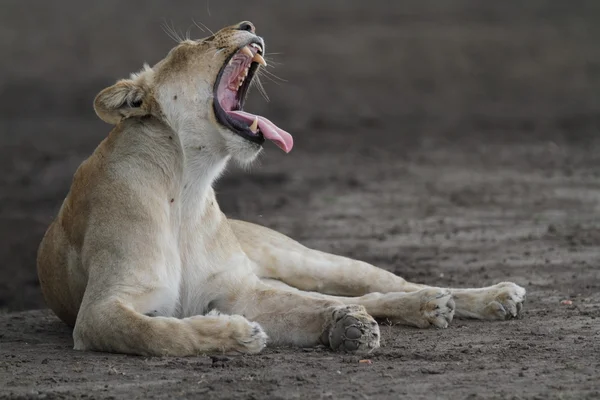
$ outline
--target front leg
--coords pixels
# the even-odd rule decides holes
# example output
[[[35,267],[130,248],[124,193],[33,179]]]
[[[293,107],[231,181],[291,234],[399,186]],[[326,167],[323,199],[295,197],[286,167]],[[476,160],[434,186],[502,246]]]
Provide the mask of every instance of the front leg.
[[[300,290],[339,296],[359,297],[373,293],[389,294],[403,292],[414,292],[426,289],[436,289],[438,294],[450,292],[455,300],[455,317],[489,320],[502,320],[520,316],[526,296],[525,289],[513,283],[506,282],[484,288],[468,289],[444,289],[409,282],[394,274],[364,262],[309,249],[286,236],[270,229],[246,222],[231,220],[230,224],[245,252],[254,263],[255,273],[262,278],[275,279]],[[438,318],[436,323],[430,323],[429,326],[441,326],[452,318]],[[398,307],[404,307],[400,302],[396,302]],[[396,317],[398,313],[386,316]],[[379,309],[390,310],[387,306]],[[367,306],[368,311],[373,314],[372,310]],[[395,302],[386,301],[385,305]],[[403,310],[402,315],[407,315]]]
[[[319,299],[327,299],[342,302],[349,305],[362,305],[370,315],[378,319],[385,320],[395,323],[423,328],[431,327],[446,328],[453,318],[455,309],[455,303],[449,290],[434,288],[427,288],[412,292],[371,293],[357,297],[349,297],[333,296],[315,292],[303,292],[280,281],[269,279],[261,280],[268,285],[282,290],[299,293]]]
[[[380,336],[378,324],[366,311],[364,307],[357,305],[346,305],[335,299],[320,299],[298,292],[285,291],[264,284],[254,275],[243,280],[244,287],[233,291],[221,300],[214,303],[217,309],[223,312],[242,315],[251,321],[258,322],[268,335],[270,344],[310,347],[322,344],[327,345],[334,350],[361,353],[367,353],[379,347]]]

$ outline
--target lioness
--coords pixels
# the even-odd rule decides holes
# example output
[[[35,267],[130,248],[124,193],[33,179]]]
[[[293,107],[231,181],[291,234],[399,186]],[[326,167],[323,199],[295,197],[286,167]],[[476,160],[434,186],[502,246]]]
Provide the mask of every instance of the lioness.
[[[242,110],[250,84],[258,69],[265,65],[265,44],[249,21],[225,28],[203,40],[182,40],[163,60],[101,91],[93,102],[97,116],[115,127],[89,158],[77,169],[69,192],[55,221],[51,224],[40,245],[37,264],[42,290],[49,307],[65,322],[73,327],[74,349],[150,355],[191,355],[208,352],[236,351],[256,354],[268,343],[276,345],[313,346],[323,344],[335,350],[368,353],[380,345],[380,332],[375,318],[385,318],[395,322],[420,327],[446,328],[454,315],[495,321],[519,316],[526,296],[523,287],[507,282],[480,289],[444,289],[415,284],[366,263],[309,249],[277,232],[253,224],[227,219],[217,204],[212,185],[231,158],[245,165],[257,157],[266,138],[288,153],[293,148],[292,136],[265,118]]]

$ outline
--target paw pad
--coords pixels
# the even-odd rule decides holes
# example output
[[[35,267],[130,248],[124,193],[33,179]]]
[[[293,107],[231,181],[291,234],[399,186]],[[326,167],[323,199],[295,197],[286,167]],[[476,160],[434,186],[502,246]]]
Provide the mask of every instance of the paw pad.
[[[352,312],[344,314],[334,322],[334,324],[329,333],[329,343],[332,349],[337,351],[354,352],[369,352],[378,347],[379,347],[379,327],[375,321],[365,312]]]

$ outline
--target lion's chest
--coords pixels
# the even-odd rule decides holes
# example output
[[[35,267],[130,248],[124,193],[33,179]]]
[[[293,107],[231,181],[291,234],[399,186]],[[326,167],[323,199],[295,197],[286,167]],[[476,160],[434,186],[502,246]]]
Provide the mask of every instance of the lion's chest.
[[[181,318],[208,313],[223,295],[234,289],[230,286],[252,272],[249,260],[241,248],[224,215],[217,209],[208,210],[201,217],[181,221],[185,224],[179,232],[177,257],[180,264],[180,276],[178,290],[179,294],[178,299],[177,316]]]

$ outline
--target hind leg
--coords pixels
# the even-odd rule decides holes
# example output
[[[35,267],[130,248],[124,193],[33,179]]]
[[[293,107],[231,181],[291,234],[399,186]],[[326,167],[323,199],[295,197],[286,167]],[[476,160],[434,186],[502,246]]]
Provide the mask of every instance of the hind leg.
[[[426,289],[433,291],[429,297],[445,298],[443,293],[450,293],[455,303],[455,316],[488,320],[500,320],[517,317],[521,314],[526,296],[525,289],[511,282],[504,282],[489,287],[470,289],[451,288],[449,289],[437,288],[409,282],[394,274],[364,262],[309,249],[284,235],[264,227],[240,221],[231,221],[231,226],[248,256],[254,261],[256,274],[262,278],[276,279],[300,290],[339,296],[361,297],[371,294],[370,301],[377,297],[376,306],[366,307],[369,312],[377,316],[377,310],[386,310],[387,318],[396,318],[389,305],[395,303],[399,307],[404,307],[403,301],[416,297],[408,293],[420,292]],[[406,319],[405,310],[403,315],[399,320]],[[254,241],[255,237],[260,237],[261,241]],[[419,326],[419,324],[408,322],[409,324]],[[423,304],[432,304],[426,300]]]

